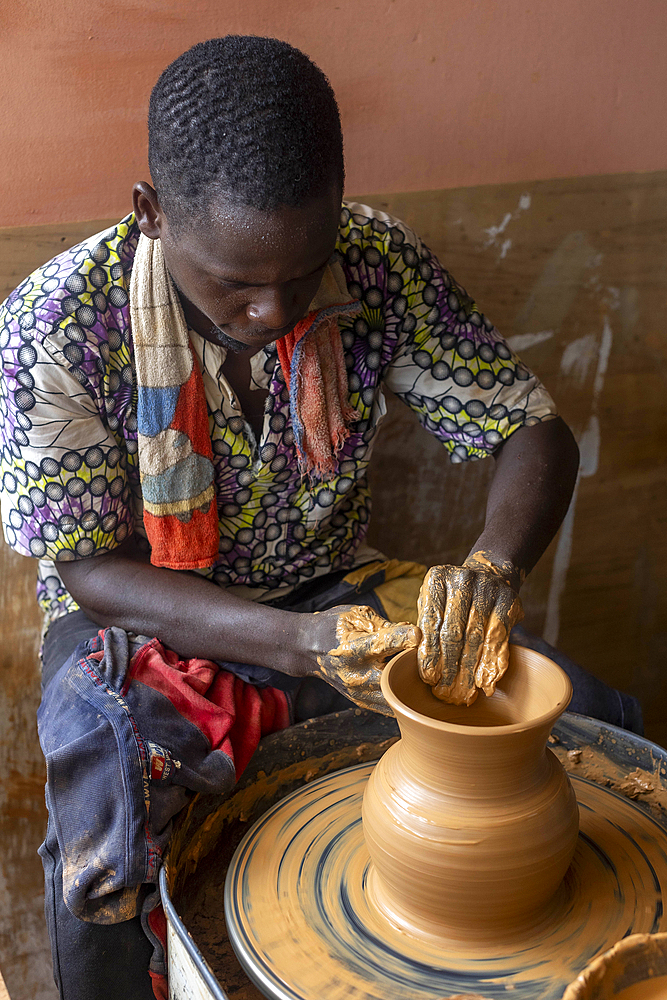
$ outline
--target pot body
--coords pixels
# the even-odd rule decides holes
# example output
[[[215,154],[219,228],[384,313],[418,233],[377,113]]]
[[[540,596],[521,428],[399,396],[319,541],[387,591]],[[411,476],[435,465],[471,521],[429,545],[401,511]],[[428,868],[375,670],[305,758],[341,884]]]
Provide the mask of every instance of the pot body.
[[[497,932],[500,927],[515,930],[534,925],[544,915],[570,864],[578,833],[578,810],[574,793],[563,767],[547,747],[548,732],[571,698],[570,681],[558,666],[536,652],[513,646],[507,682],[489,699],[481,698],[478,707],[458,708],[440,703],[418,677],[415,651],[398,654],[386,669],[382,688],[398,719],[402,737],[378,762],[367,785],[362,810],[364,833],[372,863],[368,886],[376,905],[393,921],[412,933],[468,937]]]

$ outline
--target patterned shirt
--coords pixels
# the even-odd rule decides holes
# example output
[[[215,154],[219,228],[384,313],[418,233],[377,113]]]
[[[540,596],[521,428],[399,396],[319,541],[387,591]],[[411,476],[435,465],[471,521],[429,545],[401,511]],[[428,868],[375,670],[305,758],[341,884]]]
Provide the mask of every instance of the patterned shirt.
[[[360,413],[341,452],[334,477],[314,485],[298,473],[288,395],[274,344],[263,349],[252,359],[253,383],[268,389],[262,435],[257,443],[222,372],[225,351],[190,331],[202,369],[209,413],[220,527],[219,558],[204,574],[219,585],[254,599],[268,598],[322,574],[356,565],[371,558],[362,546],[371,513],[366,470],[386,407],[382,387],[387,386],[417,413],[424,428],[441,440],[455,463],[488,456],[518,428],[551,418],[556,412],[547,391],[511,351],[497,331],[416,235],[403,223],[366,206],[344,202],[336,249],[351,295],[363,303],[362,315],[339,322],[348,372],[350,404]],[[91,237],[34,272],[0,305],[0,344],[3,365],[0,386],[1,501],[4,536],[14,550],[39,558],[38,600],[50,619],[77,607],[58,577],[57,562],[90,557],[116,548],[133,532],[144,536],[137,448],[137,400],[129,310],[129,282],[139,231],[133,214],[107,232]]]

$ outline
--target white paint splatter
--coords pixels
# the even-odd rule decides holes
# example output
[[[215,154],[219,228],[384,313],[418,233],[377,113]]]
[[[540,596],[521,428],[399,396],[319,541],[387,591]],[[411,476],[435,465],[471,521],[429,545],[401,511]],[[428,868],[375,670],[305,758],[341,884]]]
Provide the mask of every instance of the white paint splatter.
[[[492,226],[484,230],[487,235],[487,239],[484,244],[484,248],[487,248],[497,243],[498,236],[503,233],[509,223],[512,219],[512,213],[507,213],[501,222],[498,226]]]
[[[608,308],[612,310],[618,310],[620,307],[621,293],[619,288],[614,286],[607,286],[606,293],[603,298],[603,304]]]
[[[600,430],[598,418],[596,414],[591,414],[588,424],[579,439],[580,459],[580,473],[581,477],[589,477],[595,475],[598,470],[599,463],[600,443]]]
[[[504,259],[507,253],[512,245],[512,239],[507,239],[503,241],[501,246],[500,259]]]
[[[613,341],[613,334],[608,316],[604,316],[602,336],[597,352],[598,360],[594,382],[589,420],[578,442],[580,450],[580,467],[569,509],[561,527],[553,563],[543,637],[554,646],[557,642],[560,625],[560,602],[565,585],[571,557],[573,532],[576,506],[581,478],[593,476],[598,471],[601,439],[599,421],[597,413],[599,398],[603,388]],[[566,374],[574,372],[579,376],[583,368],[583,380],[588,369],[590,341],[597,345],[592,334],[568,345],[561,361],[561,371]],[[577,345],[576,350],[570,350]]]
[[[499,238],[505,231],[510,222],[518,218],[522,211],[526,211],[530,208],[532,200],[530,193],[525,193],[520,196],[517,207],[514,212],[506,213],[499,225],[490,227],[485,229],[486,239],[483,244],[483,249],[498,245]],[[505,239],[501,246],[501,251],[499,259],[503,259],[506,255],[512,244],[511,240]]]
[[[595,379],[593,393],[593,404],[596,405],[603,387],[613,340],[613,335],[608,317],[604,316],[602,339],[599,352],[599,357],[598,366]]]
[[[594,334],[588,334],[571,342],[566,346],[561,359],[560,370],[563,375],[574,376],[580,386],[586,379],[590,365],[598,352],[597,340]]]
[[[507,338],[508,347],[515,353],[520,354],[529,348],[550,339],[554,334],[554,330],[545,330],[534,333],[517,334],[511,337]]]

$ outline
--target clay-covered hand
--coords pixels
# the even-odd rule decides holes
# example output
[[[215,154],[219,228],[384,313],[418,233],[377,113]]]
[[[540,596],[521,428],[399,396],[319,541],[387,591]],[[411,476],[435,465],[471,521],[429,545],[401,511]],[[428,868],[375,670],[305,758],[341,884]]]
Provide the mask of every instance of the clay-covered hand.
[[[326,652],[316,653],[317,668],[311,673],[325,680],[359,707],[389,715],[393,714],[380,691],[381,671],[392,656],[404,650],[416,647],[421,639],[419,629],[408,623],[392,623],[383,618],[368,606],[342,606],[317,614],[317,628],[324,639],[323,648],[330,647]]]
[[[481,688],[487,696],[493,694],[496,684],[506,671],[509,661],[509,637],[512,627],[524,617],[521,602],[514,587],[520,584],[520,574],[511,563],[493,563],[485,552],[477,552],[467,558],[463,566],[446,565],[432,567],[424,578],[418,602],[419,622],[422,638],[418,651],[419,672],[423,680],[432,686],[433,692],[439,699],[458,705],[471,705]]]

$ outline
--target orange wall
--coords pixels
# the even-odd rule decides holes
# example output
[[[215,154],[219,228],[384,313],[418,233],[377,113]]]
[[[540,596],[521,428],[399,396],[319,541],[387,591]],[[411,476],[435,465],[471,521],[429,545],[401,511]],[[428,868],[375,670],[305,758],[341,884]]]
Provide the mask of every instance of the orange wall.
[[[4,94],[0,106],[0,225],[11,226],[115,216],[127,211],[132,181],[147,177],[145,123],[148,94],[162,67],[194,42],[226,32],[273,34],[303,48],[328,73],[341,103],[346,140],[349,192],[421,190],[553,177],[660,169],[667,166],[667,136],[663,108],[667,85],[667,6],[664,0],[309,0],[109,0],[11,0],[5,7],[0,42]]]

